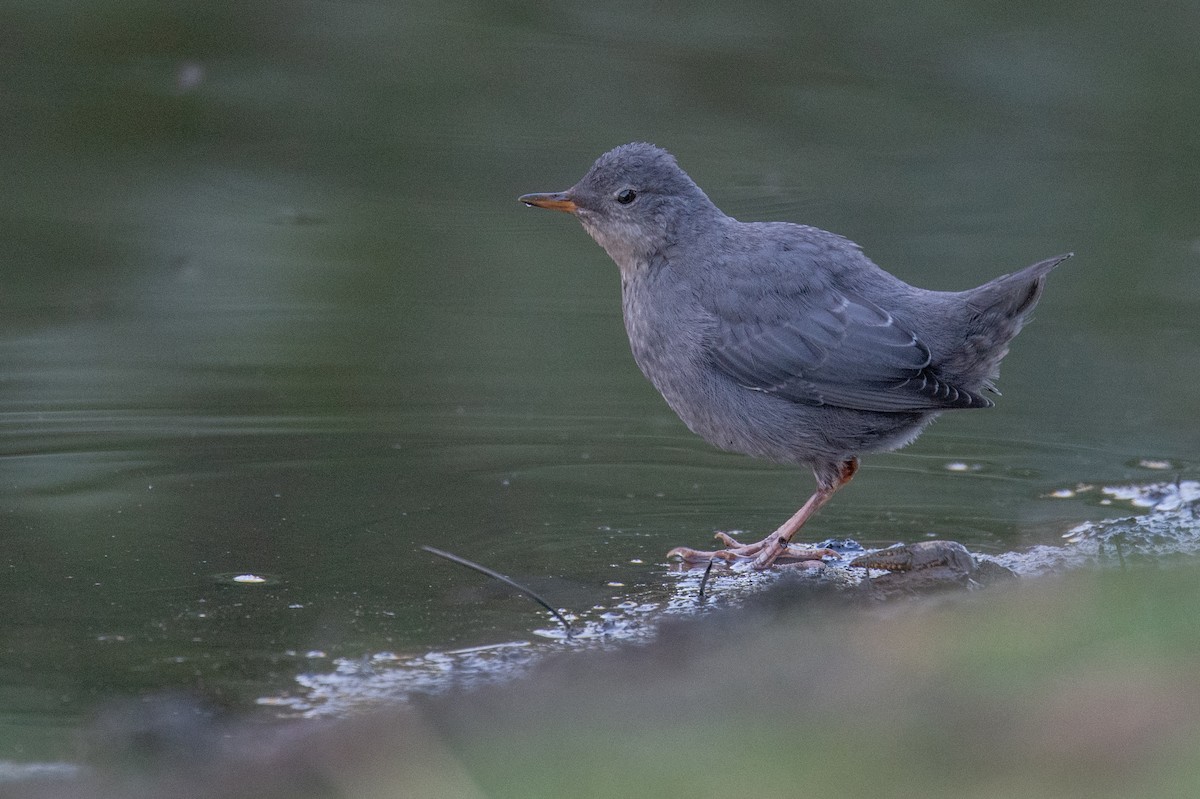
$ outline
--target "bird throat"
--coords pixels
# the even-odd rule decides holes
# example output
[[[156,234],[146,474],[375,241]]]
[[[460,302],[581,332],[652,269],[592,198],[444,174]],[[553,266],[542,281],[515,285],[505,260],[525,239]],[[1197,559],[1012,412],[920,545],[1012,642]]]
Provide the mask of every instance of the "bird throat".
[[[609,222],[602,226],[590,224],[587,219],[580,216],[580,220],[588,234],[600,245],[620,269],[623,275],[636,273],[646,266],[652,253],[642,229],[634,225]]]

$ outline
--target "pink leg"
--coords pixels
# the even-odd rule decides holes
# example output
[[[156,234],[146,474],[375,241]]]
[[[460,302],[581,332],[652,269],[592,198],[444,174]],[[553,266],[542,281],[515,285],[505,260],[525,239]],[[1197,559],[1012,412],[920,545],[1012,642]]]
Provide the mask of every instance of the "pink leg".
[[[825,557],[836,557],[837,553],[827,549],[812,549],[790,544],[792,537],[839,489],[852,479],[858,468],[858,460],[852,458],[826,469],[814,468],[818,481],[818,489],[797,512],[775,531],[760,541],[749,544],[742,544],[726,534],[717,532],[716,537],[725,545],[725,549],[714,551],[701,551],[679,546],[668,553],[668,557],[677,557],[686,562],[704,562],[714,558],[728,560],[733,560],[754,558],[753,569],[766,569],[777,560],[819,560]]]

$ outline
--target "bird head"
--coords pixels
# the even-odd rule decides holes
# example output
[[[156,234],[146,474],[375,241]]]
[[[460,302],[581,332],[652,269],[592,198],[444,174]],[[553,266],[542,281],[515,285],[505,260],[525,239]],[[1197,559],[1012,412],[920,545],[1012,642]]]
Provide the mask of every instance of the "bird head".
[[[639,142],[622,145],[600,156],[580,181],[571,188],[561,192],[524,195],[518,199],[528,205],[568,212],[577,217],[589,234],[601,245],[623,270],[636,268],[686,233],[686,227],[718,211],[705,194],[678,165],[670,153],[653,145]]]

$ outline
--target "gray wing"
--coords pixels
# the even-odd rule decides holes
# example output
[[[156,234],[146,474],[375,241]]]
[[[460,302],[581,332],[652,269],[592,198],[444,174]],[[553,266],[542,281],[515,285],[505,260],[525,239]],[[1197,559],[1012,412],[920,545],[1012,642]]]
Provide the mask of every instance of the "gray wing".
[[[710,352],[713,363],[740,385],[805,404],[837,406],[868,411],[905,412],[992,406],[990,399],[939,380],[933,368],[929,349],[912,333],[877,305],[861,297],[834,291],[832,301],[817,307],[801,301],[784,313],[746,318],[719,318],[715,337]]]

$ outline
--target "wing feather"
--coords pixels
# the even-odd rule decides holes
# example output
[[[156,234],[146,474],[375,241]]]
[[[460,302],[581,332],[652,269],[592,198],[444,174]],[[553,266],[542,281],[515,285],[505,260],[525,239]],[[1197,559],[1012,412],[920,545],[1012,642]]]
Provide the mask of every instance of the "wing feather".
[[[775,313],[719,318],[710,353],[713,363],[741,385],[805,404],[837,406],[869,411],[908,412],[991,406],[992,402],[980,394],[951,385],[939,378],[928,347],[889,313],[867,299],[848,293],[834,291],[823,294],[820,308],[799,297],[782,313],[776,304]]]

